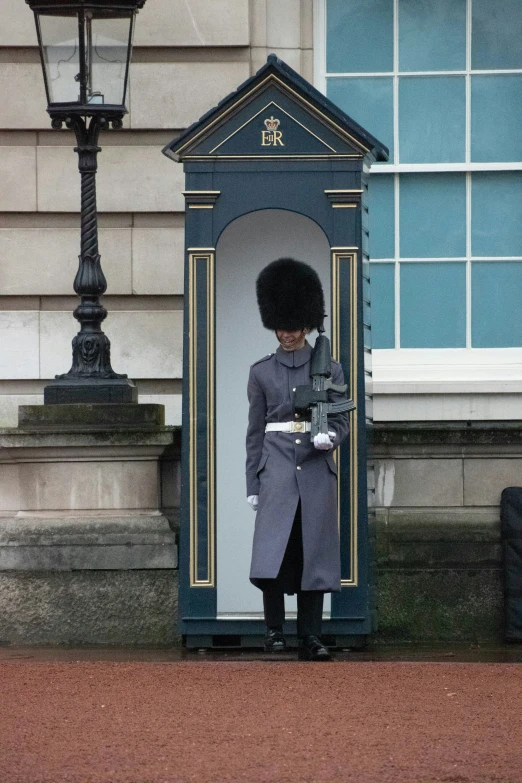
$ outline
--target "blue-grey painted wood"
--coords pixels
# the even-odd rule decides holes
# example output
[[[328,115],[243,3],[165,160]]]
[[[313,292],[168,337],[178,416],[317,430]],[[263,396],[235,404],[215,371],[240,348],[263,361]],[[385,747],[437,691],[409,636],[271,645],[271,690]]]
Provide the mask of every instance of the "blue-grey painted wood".
[[[369,285],[363,274],[363,250],[367,242],[362,219],[361,192],[366,188],[366,171],[374,160],[387,160],[387,149],[276,57],[272,56],[261,70],[164,149],[165,155],[183,161],[186,178],[186,229],[183,409],[182,496],[180,546],[180,632],[191,639],[211,639],[222,634],[259,637],[262,627],[258,620],[217,620],[217,594],[220,574],[216,567],[215,494],[215,432],[210,405],[215,405],[214,252],[222,233],[236,218],[260,210],[287,210],[311,219],[324,231],[335,257],[334,298],[338,298],[339,354],[347,379],[357,394],[358,408],[352,432],[355,454],[346,443],[340,455],[340,512],[343,588],[332,599],[332,618],[325,623],[325,634],[358,637],[371,631],[368,555],[366,454],[366,416],[365,359],[370,350],[370,326],[363,324],[369,301]]]

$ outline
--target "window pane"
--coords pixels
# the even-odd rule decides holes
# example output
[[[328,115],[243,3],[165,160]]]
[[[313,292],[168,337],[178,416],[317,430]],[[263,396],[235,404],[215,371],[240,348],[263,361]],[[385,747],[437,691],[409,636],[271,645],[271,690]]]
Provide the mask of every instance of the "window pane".
[[[393,3],[389,0],[327,0],[327,71],[336,73],[345,72],[384,72],[393,70]]]
[[[479,162],[484,161],[522,161],[522,75],[487,75],[487,76],[471,76],[471,160]]]
[[[327,96],[352,118],[390,149],[390,162],[393,162],[393,92],[392,79],[385,77],[362,77],[358,78],[328,78],[327,83]]]
[[[401,77],[399,84],[399,121],[400,159],[401,163],[441,162],[456,162],[465,160],[465,78],[460,76],[448,77]]]
[[[404,71],[443,70],[465,70],[466,24],[466,0],[399,0],[399,70]]]
[[[394,264],[385,264],[375,263],[370,265],[371,289],[371,312],[372,348],[395,348],[395,343],[394,333],[395,311]]]
[[[472,252],[473,256],[522,256],[522,222],[521,218],[522,192],[522,172],[483,172],[472,174],[472,195],[471,218]]]
[[[440,174],[408,174],[400,176],[400,257],[418,258],[427,257],[448,257],[465,255],[465,174]]]
[[[472,346],[477,348],[514,347],[522,346],[522,262],[473,262],[472,267]]]
[[[447,348],[466,347],[466,270],[465,263],[434,263],[401,263],[400,276],[400,287],[401,310],[400,316],[401,348]]]
[[[472,7],[472,69],[517,69],[522,68],[522,3],[518,0],[473,0]]]
[[[369,177],[369,245],[371,258],[394,258],[394,188],[393,175],[374,175]]]

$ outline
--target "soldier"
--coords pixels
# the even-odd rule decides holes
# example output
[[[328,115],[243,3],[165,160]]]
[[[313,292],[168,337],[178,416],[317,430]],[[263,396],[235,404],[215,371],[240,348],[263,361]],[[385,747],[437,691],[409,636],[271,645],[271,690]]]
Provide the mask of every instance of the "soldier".
[[[347,413],[328,415],[328,434],[320,433],[310,440],[310,421],[294,408],[294,393],[297,386],[310,383],[310,362],[312,349],[306,338],[314,328],[322,329],[325,315],[323,290],[317,273],[309,265],[285,257],[273,262],[262,270],[256,284],[258,302],[263,326],[274,331],[279,342],[277,351],[252,365],[248,381],[249,421],[246,440],[247,501],[257,511],[250,576],[251,582],[262,590],[266,626],[265,651],[282,651],[286,646],[282,628],[285,619],[284,594],[297,594],[298,610],[297,625],[299,660],[330,660],[330,653],[320,640],[324,593],[340,590],[340,554],[337,509],[337,468],[332,453],[347,436],[349,429]],[[335,384],[344,384],[342,367],[332,360],[332,379]],[[336,401],[343,397],[340,393],[329,391],[329,400]]]

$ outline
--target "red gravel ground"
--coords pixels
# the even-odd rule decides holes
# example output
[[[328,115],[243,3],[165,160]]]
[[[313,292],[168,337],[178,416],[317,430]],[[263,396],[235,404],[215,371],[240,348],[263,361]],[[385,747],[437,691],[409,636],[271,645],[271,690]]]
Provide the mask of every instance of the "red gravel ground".
[[[522,783],[522,668],[516,664],[338,662],[320,664],[285,661],[140,663],[102,662],[5,662],[0,664],[0,783],[221,783],[244,781],[251,783],[318,783],[335,781],[365,783]]]

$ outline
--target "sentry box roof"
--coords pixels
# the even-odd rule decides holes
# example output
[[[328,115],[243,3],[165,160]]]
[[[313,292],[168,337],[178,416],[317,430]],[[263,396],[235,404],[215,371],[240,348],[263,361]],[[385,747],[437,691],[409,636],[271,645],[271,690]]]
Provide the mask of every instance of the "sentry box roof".
[[[368,162],[388,160],[389,152],[386,147],[275,55],[271,54],[262,68],[187,129],[184,133],[164,148],[163,153],[175,161],[191,160],[263,158],[303,159],[318,158],[369,158]]]

